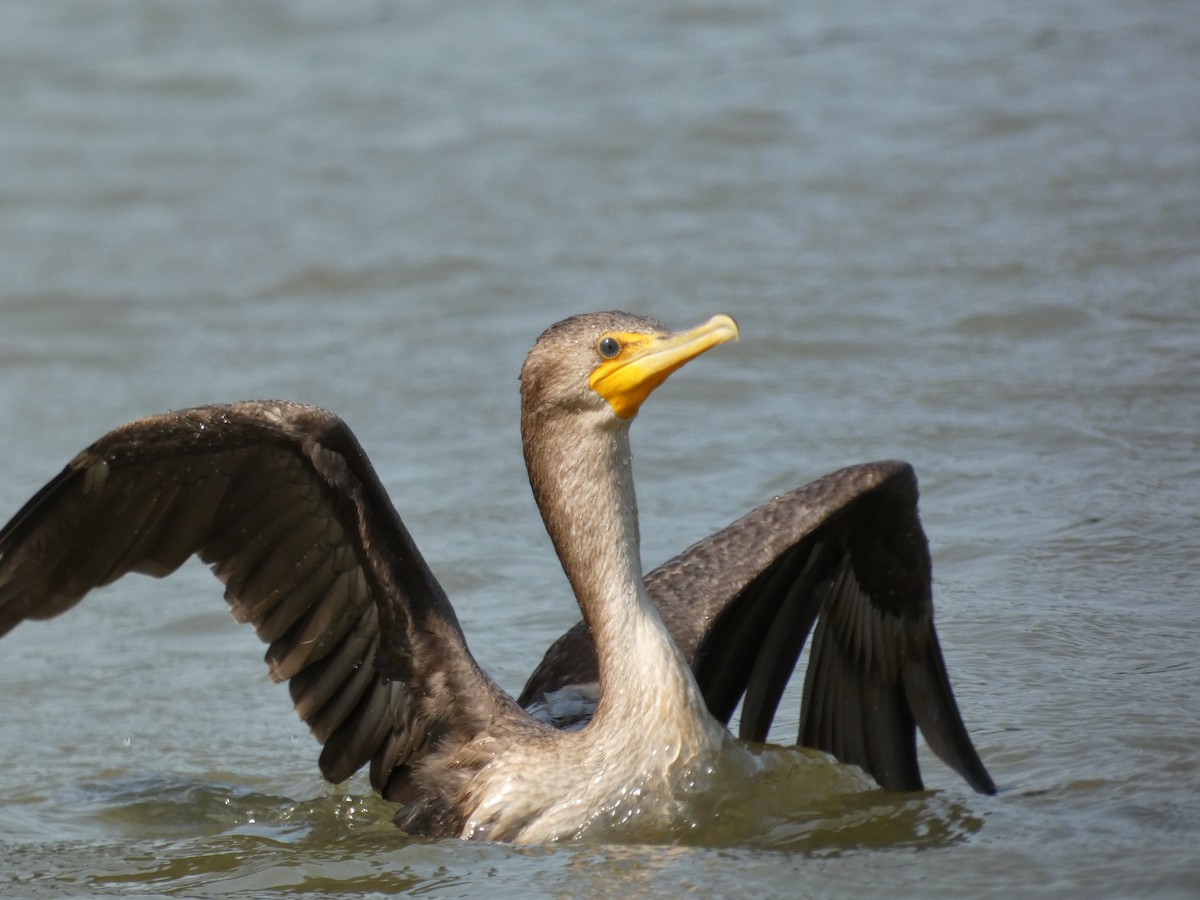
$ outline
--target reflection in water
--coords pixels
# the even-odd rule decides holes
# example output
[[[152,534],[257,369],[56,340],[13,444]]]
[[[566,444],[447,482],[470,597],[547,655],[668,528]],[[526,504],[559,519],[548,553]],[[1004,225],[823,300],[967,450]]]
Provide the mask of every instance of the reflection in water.
[[[482,887],[504,891],[505,878],[491,878],[516,866],[560,885],[564,876],[578,893],[590,895],[631,895],[680,883],[680,870],[704,885],[703,869],[721,868],[734,858],[775,868],[798,852],[810,858],[835,857],[848,853],[945,847],[978,831],[981,823],[962,806],[932,794],[890,794],[875,790],[846,791],[867,783],[850,770],[813,757],[791,763],[804,771],[793,781],[762,782],[762,796],[733,798],[716,821],[702,823],[676,845],[605,845],[586,842],[548,847],[518,847],[406,838],[391,823],[392,806],[375,797],[331,796],[298,802],[236,786],[158,779],[124,779],[79,784],[65,797],[80,813],[110,834],[109,840],[4,847],[8,885],[28,887],[45,877],[82,884],[94,893],[150,892],[196,896],[237,893],[346,895],[444,890],[455,895]],[[781,814],[765,834],[759,820],[756,839],[736,830],[751,826],[745,810],[781,804],[771,793],[786,786],[787,802],[798,803],[791,816]],[[515,897],[530,885],[509,884]],[[46,858],[55,859],[54,871],[47,871]],[[727,851],[699,845],[727,845]]]
[[[709,786],[695,803],[693,822],[678,829],[666,843],[694,846],[749,846],[827,854],[865,848],[946,846],[979,829],[981,822],[962,806],[933,792],[896,794],[878,790],[862,773],[811,751],[766,746],[756,751],[768,759],[766,776],[748,780],[738,773]],[[144,777],[80,782],[57,798],[77,817],[133,841],[169,837],[240,836],[284,844],[319,846],[370,836],[392,844],[423,843],[404,835],[390,821],[397,808],[374,795],[334,794],[302,801],[266,794],[245,786]],[[641,844],[638,833],[626,831],[617,836],[621,844]]]
[[[111,782],[82,782],[62,800],[112,833],[116,830],[132,839],[209,834],[232,834],[261,835],[277,842],[297,842],[317,831],[328,837],[340,831],[388,820],[387,805],[377,797],[333,796],[298,802],[285,797],[268,795],[241,786],[185,782],[173,779],[140,777],[118,779]]]
[[[869,848],[913,848],[947,846],[978,830],[982,823],[961,804],[940,798],[935,793],[898,794],[881,791],[857,769],[832,763],[827,757],[812,751],[766,745],[756,750],[769,775],[755,779],[730,779],[718,784],[713,792],[714,808],[700,814],[695,830],[683,839],[684,843],[709,846],[738,845],[828,855]]]
[[[966,805],[937,794],[902,795],[873,791],[853,797],[840,797],[805,813],[797,822],[775,827],[769,844],[776,849],[800,850],[819,855],[832,855],[856,850],[879,849],[924,849],[949,846],[963,841],[982,828],[983,819],[971,813]]]
[[[298,802],[240,786],[143,777],[81,782],[61,798],[110,836],[110,841],[59,846],[60,879],[82,878],[97,890],[219,894],[269,892],[331,894],[435,889],[440,882],[448,890],[466,891],[477,876],[444,869],[447,855],[461,863],[465,855],[498,862],[529,860],[556,870],[561,866],[582,893],[652,890],[676,865],[692,865],[725,847],[742,854],[786,852],[815,858],[834,857],[861,851],[943,848],[966,839],[982,825],[964,806],[934,793],[890,794],[869,787],[865,777],[816,755],[768,748],[777,777],[757,782],[757,794],[725,797],[713,817],[678,835],[676,845],[566,843],[553,848],[524,848],[407,838],[390,823],[394,807],[373,796],[337,795]],[[45,844],[7,847],[10,885],[47,874],[41,866]]]

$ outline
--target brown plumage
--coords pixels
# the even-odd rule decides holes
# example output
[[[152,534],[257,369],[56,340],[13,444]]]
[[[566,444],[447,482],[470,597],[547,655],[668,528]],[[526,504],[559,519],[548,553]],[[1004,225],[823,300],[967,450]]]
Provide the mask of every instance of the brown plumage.
[[[903,462],[847,468],[770,502],[641,578],[635,505],[628,463],[628,426],[641,401],[676,367],[737,332],[726,316],[674,336],[654,321],[615,312],[569,318],[541,335],[522,368],[522,427],[530,484],[586,620],[553,644],[516,703],[475,664],[450,603],[416,548],[361,447],[343,421],[325,411],[288,402],[252,402],[194,409],[139,420],[116,429],[81,453],[0,531],[0,635],[27,618],[49,618],[67,610],[92,589],[134,571],[164,577],[194,553],[214,568],[235,618],[250,623],[265,642],[271,677],[288,681],[295,707],[322,745],[321,772],[342,781],[369,761],[372,786],[402,806],[396,821],[416,833],[533,841],[575,836],[625,817],[614,796],[630,782],[661,801],[650,825],[667,827],[687,804],[681,775],[740,752],[722,727],[744,695],[741,736],[762,741],[809,631],[814,633],[798,740],[863,768],[886,788],[920,789],[914,739],[918,724],[935,751],[981,792],[995,791],[960,721],[933,628],[928,549],[916,513],[916,477]]]

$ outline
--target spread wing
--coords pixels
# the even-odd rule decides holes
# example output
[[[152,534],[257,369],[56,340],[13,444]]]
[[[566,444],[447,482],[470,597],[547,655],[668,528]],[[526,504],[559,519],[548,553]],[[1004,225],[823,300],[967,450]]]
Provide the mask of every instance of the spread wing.
[[[954,700],[933,621],[928,544],[918,518],[916,476],[906,463],[887,462],[848,467],[775,499],[675,557],[646,576],[646,586],[666,624],[690,663],[713,714],[726,723],[742,700],[741,738],[764,741],[785,688],[810,633],[812,642],[804,686],[798,744],[823,750],[870,773],[885,789],[922,789],[914,739],[918,726],[933,750],[979,792],[994,793],[996,788],[973,747]],[[597,681],[596,654],[587,628],[581,622],[553,644],[520,696],[522,706],[546,705],[546,694]]]
[[[469,741],[495,709],[499,689],[481,672],[469,652],[452,608],[415,546],[355,437],[341,420],[324,410],[287,402],[252,402],[192,409],[139,420],[114,430],[80,454],[0,531],[0,636],[27,618],[46,619],[68,610],[93,589],[134,571],[162,578],[196,553],[225,585],[225,597],[236,620],[250,623],[269,646],[265,657],[273,680],[287,681],[297,712],[323,746],[320,769],[330,781],[343,781],[370,759],[372,784],[387,796],[404,796],[411,767],[441,741]]]

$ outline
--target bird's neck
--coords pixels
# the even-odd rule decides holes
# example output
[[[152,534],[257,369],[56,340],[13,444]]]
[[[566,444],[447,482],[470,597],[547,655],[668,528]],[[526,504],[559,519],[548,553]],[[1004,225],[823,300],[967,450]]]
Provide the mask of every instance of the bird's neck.
[[[526,459],[535,498],[564,569],[595,640],[599,662],[600,697],[593,725],[601,727],[607,719],[627,732],[636,723],[684,723],[684,728],[701,727],[696,720],[707,720],[703,700],[690,669],[646,593],[641,569],[637,512],[630,461],[628,427],[623,423],[580,429],[577,423],[541,422],[537,441],[526,441]]]

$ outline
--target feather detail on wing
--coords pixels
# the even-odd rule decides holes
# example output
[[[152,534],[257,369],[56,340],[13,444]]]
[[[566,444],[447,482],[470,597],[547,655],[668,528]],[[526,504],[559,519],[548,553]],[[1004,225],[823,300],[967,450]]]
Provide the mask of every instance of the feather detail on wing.
[[[22,508],[0,534],[0,635],[27,618],[50,619],[78,603],[90,591],[132,571],[163,577],[197,554],[225,585],[225,598],[236,620],[251,624],[264,643],[270,677],[288,683],[296,710],[322,744],[321,770],[331,782],[344,780],[373,758],[372,782],[382,793],[401,793],[411,766],[446,736],[445,720],[456,722],[464,741],[480,718],[471,713],[473,703],[490,709],[494,687],[472,660],[455,616],[347,425],[325,410],[286,402],[249,402],[193,409],[142,419],[114,430],[80,454]],[[381,638],[381,614],[392,628]]]
[[[898,461],[847,467],[771,501],[652,571],[646,578],[647,589],[669,630],[692,666],[712,713],[727,723],[741,701],[740,737],[764,741],[806,641],[812,636],[797,742],[863,768],[887,789],[921,790],[914,737],[918,726],[935,752],[981,793],[996,791],[965,730],[946,672],[933,621],[928,545],[917,516],[917,481],[911,467]],[[547,692],[596,681],[595,652],[587,628],[580,622],[551,647],[521,694],[521,705],[538,704]]]

